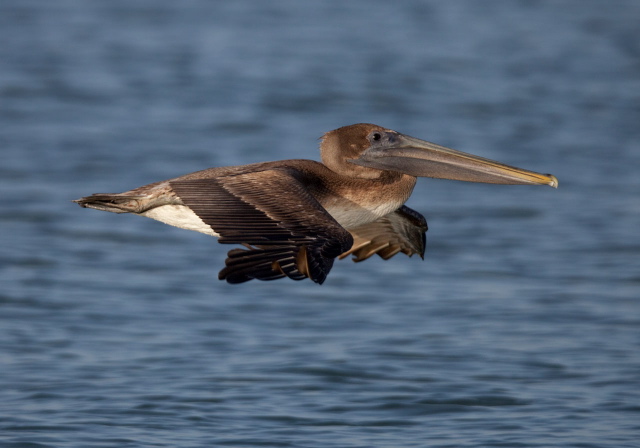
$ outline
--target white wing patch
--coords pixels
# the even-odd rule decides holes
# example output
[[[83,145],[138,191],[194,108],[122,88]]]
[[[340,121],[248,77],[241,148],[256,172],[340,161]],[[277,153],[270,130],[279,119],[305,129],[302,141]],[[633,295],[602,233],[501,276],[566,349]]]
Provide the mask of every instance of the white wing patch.
[[[163,205],[149,210],[140,214],[143,216],[148,217],[173,226],[206,234],[212,236],[219,237],[219,234],[214,231],[210,226],[205,223],[188,207],[181,205]]]

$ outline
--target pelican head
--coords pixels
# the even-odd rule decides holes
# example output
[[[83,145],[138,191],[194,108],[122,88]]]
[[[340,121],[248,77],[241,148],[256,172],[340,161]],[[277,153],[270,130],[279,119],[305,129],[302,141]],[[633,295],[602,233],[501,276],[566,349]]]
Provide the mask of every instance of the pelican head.
[[[386,171],[396,172],[416,177],[426,177],[484,183],[505,184],[548,185],[557,188],[559,180],[553,175],[534,172],[504,164],[488,159],[448,148],[372,124],[355,124],[330,131],[322,138],[321,151],[323,163],[332,170],[356,177],[374,178]]]

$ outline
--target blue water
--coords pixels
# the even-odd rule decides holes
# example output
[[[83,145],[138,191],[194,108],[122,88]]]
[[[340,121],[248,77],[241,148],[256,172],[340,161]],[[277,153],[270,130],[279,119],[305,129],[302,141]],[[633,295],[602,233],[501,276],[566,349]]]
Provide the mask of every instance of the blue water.
[[[615,447],[640,447],[640,38],[639,1],[327,1],[62,1],[6,0],[0,6],[0,446],[8,448],[83,447]],[[389,261],[337,262],[325,285],[281,280],[231,286],[216,280],[228,248],[205,236],[137,217],[82,209],[69,201],[94,192],[117,192],[207,167],[291,158],[318,159],[317,138],[327,130],[355,122],[373,122],[417,137],[559,177],[560,188],[492,186],[421,179],[408,204],[426,216],[429,226],[426,261],[400,255]]]

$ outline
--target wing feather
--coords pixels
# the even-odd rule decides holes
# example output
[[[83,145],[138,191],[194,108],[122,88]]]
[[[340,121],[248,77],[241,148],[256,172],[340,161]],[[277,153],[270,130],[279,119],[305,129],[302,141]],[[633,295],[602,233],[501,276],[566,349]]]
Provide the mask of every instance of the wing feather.
[[[181,200],[220,236],[219,242],[225,244],[243,244],[247,249],[236,249],[229,251],[225,267],[219,274],[220,279],[225,279],[230,283],[238,283],[254,279],[267,280],[288,277],[297,281],[308,277],[316,283],[323,283],[336,257],[351,247],[353,240],[350,233],[339,225],[309,192],[305,186],[305,175],[293,168],[278,168],[213,178],[176,180],[171,182],[171,187]]]
[[[397,210],[373,222],[350,230],[354,240],[353,246],[347,251],[341,254],[339,258],[344,258],[351,254],[356,263],[367,259],[376,253],[382,258],[386,260],[401,252],[409,256],[416,254],[423,258],[426,244],[427,223],[422,215],[406,206],[402,206]]]

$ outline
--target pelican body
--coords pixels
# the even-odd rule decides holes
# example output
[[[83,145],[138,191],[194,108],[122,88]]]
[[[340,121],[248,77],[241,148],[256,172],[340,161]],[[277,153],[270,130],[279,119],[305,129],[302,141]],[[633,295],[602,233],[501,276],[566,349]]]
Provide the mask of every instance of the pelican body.
[[[441,178],[484,183],[546,185],[557,187],[558,181],[554,176],[525,170],[437,145],[371,124],[354,124],[328,132],[322,137],[320,147],[322,163],[309,160],[288,160],[227,167],[211,168],[115,194],[96,194],[76,200],[80,206],[117,213],[130,213],[148,217],[178,227],[218,237],[220,243],[244,245],[244,249],[231,249],[218,278],[231,283],[241,283],[252,279],[271,280],[287,277],[296,280],[307,278],[322,284],[336,260],[352,254],[354,261],[362,261],[376,254],[387,260],[399,252],[424,257],[426,224],[423,215],[403,205],[411,194],[418,177]]]

